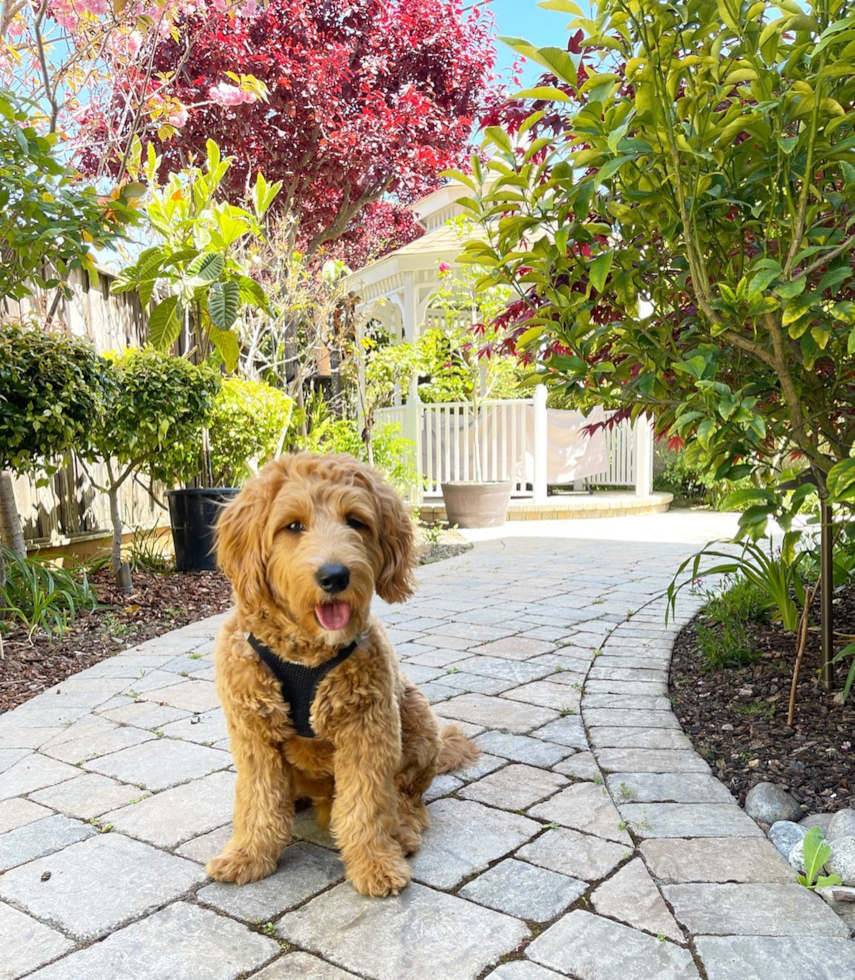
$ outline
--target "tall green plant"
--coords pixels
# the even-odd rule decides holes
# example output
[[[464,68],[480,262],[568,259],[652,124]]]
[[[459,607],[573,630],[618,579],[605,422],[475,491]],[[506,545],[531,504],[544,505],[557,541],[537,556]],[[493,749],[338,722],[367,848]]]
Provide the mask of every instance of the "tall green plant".
[[[468,245],[465,260],[487,267],[483,285],[509,284],[517,295],[504,320],[517,349],[537,359],[545,383],[572,392],[580,408],[608,402],[630,416],[653,415],[658,431],[682,437],[716,480],[754,475],[760,484],[744,520],[756,536],[783,498],[774,487],[795,456],[810,468],[821,495],[855,501],[855,412],[855,162],[855,53],[852,18],[846,0],[759,0],[594,0],[589,17],[571,0],[550,0],[542,5],[571,14],[569,50],[508,42],[547,71],[538,88],[521,92],[486,131],[488,165],[473,158],[473,175],[456,175],[473,192],[465,203],[481,222],[483,238]]]
[[[270,186],[259,172],[251,192],[252,212],[222,200],[221,185],[233,159],[222,159],[216,143],[208,139],[204,167],[190,166],[170,175],[162,186],[157,178],[162,163],[150,143],[144,170],[149,192],[142,206],[152,228],[162,237],[162,244],[147,249],[112,284],[112,293],[136,291],[149,314],[149,340],[156,349],[165,351],[172,347],[185,331],[188,349],[194,345],[202,359],[214,350],[230,372],[238,365],[241,344],[234,328],[243,306],[267,309],[266,291],[249,275],[245,260],[254,240],[264,237],[263,218],[281,188],[281,181]],[[135,159],[130,164],[131,173],[141,170],[138,142]]]

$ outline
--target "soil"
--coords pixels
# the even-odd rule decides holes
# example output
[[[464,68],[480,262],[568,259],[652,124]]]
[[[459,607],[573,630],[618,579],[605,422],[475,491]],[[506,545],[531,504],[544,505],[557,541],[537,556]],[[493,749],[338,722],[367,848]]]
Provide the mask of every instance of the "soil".
[[[758,662],[739,668],[705,671],[695,632],[696,619],[682,630],[674,647],[670,681],[673,709],[694,745],[742,805],[749,789],[759,782],[773,782],[786,788],[808,813],[828,813],[855,805],[855,770],[852,744],[855,739],[855,688],[846,705],[842,704],[839,693],[827,693],[819,686],[820,638],[818,629],[811,629],[801,670],[793,728],[786,725],[787,711],[797,638],[774,624],[758,624],[748,628],[762,654]],[[855,586],[837,593],[834,605],[834,627],[836,634],[855,635]],[[845,660],[835,666],[835,692],[840,692],[852,661]]]
[[[21,704],[72,675],[125,649],[185,625],[227,610],[232,606],[229,582],[218,572],[186,574],[135,571],[133,575],[134,593],[127,594],[118,589],[108,568],[103,568],[89,576],[102,607],[91,613],[82,613],[61,639],[38,633],[31,641],[24,630],[13,627],[3,634],[3,657],[0,661],[0,714]],[[427,564],[446,559],[471,549],[472,545],[456,531],[441,531],[436,541],[419,540],[419,564]]]

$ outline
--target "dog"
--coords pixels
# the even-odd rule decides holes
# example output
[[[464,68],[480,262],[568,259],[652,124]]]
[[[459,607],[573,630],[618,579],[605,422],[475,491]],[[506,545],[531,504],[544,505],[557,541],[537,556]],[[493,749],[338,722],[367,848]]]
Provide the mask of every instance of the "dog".
[[[364,896],[398,895],[412,876],[405,857],[417,851],[430,818],[421,796],[437,774],[472,765],[480,752],[455,724],[440,729],[427,699],[403,674],[382,623],[369,611],[374,592],[388,603],[402,602],[413,594],[416,556],[413,524],[398,494],[374,470],[349,456],[300,453],[269,463],[220,514],[216,540],[218,564],[232,583],[236,609],[219,632],[215,648],[215,682],[224,709],[237,776],[233,835],[221,854],[207,864],[207,874],[214,879],[242,884],[270,876],[290,839],[296,800],[310,800],[321,828],[329,829],[341,853],[347,879]]]

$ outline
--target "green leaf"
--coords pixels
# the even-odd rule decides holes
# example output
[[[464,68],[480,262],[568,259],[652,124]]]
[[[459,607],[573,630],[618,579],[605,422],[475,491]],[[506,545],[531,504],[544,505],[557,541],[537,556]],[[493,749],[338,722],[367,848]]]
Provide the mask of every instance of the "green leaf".
[[[208,308],[211,319],[215,327],[222,331],[227,331],[233,326],[236,320],[240,303],[240,288],[237,282],[214,282],[209,289],[207,295]]]
[[[191,278],[191,284],[195,286],[215,281],[222,275],[225,266],[224,257],[220,253],[204,252],[187,265],[187,272]]]
[[[832,499],[837,502],[848,502],[855,501],[855,458],[848,458],[836,464],[829,472],[826,479],[827,490]]]
[[[541,101],[551,101],[570,102],[571,100],[567,94],[558,88],[547,86],[538,87],[523,89],[513,93],[513,98],[518,99],[531,99]]]
[[[230,373],[236,368],[239,361],[240,349],[238,338],[234,332],[229,330],[221,330],[213,326],[210,329],[210,338],[213,345],[222,358],[226,371]]]
[[[156,350],[166,351],[177,341],[181,333],[183,313],[178,306],[178,296],[170,296],[153,309],[149,317],[149,340]]]
[[[513,153],[513,147],[510,139],[507,133],[500,127],[494,126],[486,127],[485,134],[486,138],[493,143],[500,149],[508,153]]]
[[[614,256],[613,252],[609,251],[600,255],[591,263],[589,277],[592,286],[598,293],[602,293],[611,268]]]
[[[581,17],[584,15],[581,9],[574,3],[569,0],[540,0],[538,6],[547,10],[552,10]]]

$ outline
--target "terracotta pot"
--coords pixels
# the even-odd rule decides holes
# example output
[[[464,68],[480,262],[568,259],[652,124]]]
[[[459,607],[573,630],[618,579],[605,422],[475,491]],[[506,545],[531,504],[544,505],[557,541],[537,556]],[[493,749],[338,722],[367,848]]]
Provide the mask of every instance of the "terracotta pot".
[[[503,526],[506,520],[512,485],[510,481],[468,482],[460,482],[442,483],[442,490],[449,524],[467,528],[477,528]]]

